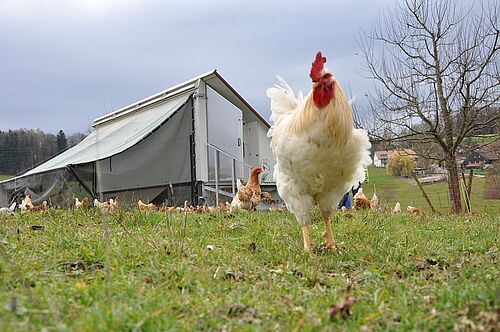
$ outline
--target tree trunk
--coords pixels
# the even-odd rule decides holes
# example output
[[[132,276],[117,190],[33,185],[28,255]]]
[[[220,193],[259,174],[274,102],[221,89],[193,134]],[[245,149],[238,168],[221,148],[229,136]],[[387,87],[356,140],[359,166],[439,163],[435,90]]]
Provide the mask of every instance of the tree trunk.
[[[459,174],[457,165],[455,155],[451,154],[446,157],[445,161],[448,174],[448,186],[450,199],[451,209],[452,213],[460,213],[462,209],[461,203],[461,199],[459,181]]]

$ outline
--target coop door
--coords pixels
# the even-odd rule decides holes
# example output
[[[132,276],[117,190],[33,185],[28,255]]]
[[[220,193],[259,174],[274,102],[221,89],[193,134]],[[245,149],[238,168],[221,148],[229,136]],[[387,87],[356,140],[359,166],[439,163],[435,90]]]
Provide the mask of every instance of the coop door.
[[[209,163],[209,179],[215,179],[215,167],[218,166],[218,172],[219,180],[229,180],[232,176],[232,170],[233,158],[235,167],[236,177],[242,177],[243,167],[242,168],[243,154],[242,125],[242,111],[236,107],[208,86],[207,88],[207,113],[208,123]],[[217,164],[215,161],[216,150],[219,150]]]

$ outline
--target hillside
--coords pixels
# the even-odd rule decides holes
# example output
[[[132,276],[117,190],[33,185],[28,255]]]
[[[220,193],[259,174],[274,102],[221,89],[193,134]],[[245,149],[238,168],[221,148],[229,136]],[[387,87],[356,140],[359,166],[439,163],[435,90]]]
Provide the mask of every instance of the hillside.
[[[374,185],[382,206],[392,209],[398,200],[403,208],[409,205],[418,207],[429,213],[431,211],[417,186],[413,186],[404,181],[394,177],[387,176],[383,168],[369,167],[369,178],[370,182],[363,184],[363,190],[370,199],[374,190]],[[500,213],[500,200],[483,200],[485,177],[474,177],[471,198],[473,212],[496,212]],[[447,182],[425,185],[424,189],[431,200],[436,210],[446,213],[450,211],[448,205],[448,193]]]

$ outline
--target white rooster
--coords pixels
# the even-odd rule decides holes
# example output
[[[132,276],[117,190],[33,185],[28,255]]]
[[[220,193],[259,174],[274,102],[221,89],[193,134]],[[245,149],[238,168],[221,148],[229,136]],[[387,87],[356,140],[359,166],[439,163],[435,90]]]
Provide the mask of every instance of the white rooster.
[[[323,235],[326,239],[322,245],[330,249],[336,249],[329,219],[331,214],[344,194],[364,180],[365,174],[365,166],[371,163],[369,151],[371,145],[366,130],[354,129],[352,115],[346,97],[337,81],[329,70],[323,67],[326,60],[319,51],[311,67],[312,90],[304,99],[301,94],[296,98],[293,91],[287,83],[278,76],[281,84],[267,89],[267,96],[271,98],[272,120],[274,124],[267,135],[272,137],[271,147],[277,163],[274,170],[274,178],[277,184],[278,193],[285,202],[287,207],[295,216],[302,228],[304,249],[310,253],[311,245],[308,229],[309,213],[316,203],[319,207],[325,226]]]

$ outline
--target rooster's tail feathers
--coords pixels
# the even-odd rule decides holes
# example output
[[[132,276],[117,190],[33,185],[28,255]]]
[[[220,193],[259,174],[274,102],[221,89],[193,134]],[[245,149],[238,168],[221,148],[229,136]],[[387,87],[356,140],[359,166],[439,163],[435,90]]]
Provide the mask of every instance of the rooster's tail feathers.
[[[285,80],[279,76],[277,76],[279,83],[272,87],[267,89],[266,94],[271,100],[271,108],[272,114],[270,118],[274,125],[270,129],[267,136],[270,137],[273,135],[273,129],[285,118],[294,112],[297,107],[299,100],[295,96],[293,90]],[[299,92],[299,98],[302,99],[302,93]]]

